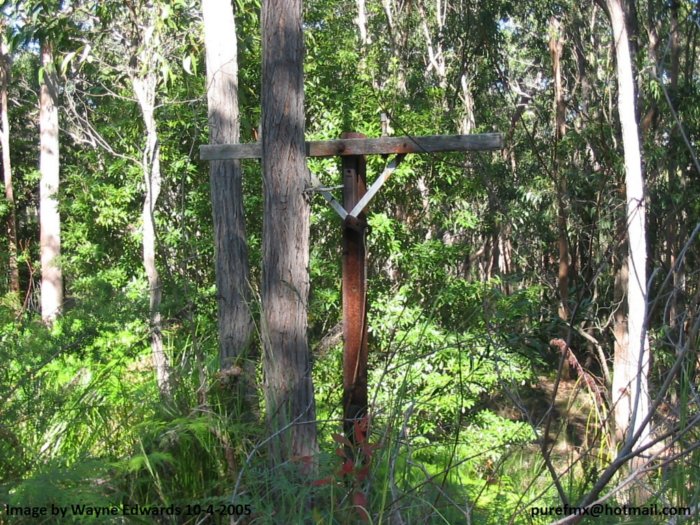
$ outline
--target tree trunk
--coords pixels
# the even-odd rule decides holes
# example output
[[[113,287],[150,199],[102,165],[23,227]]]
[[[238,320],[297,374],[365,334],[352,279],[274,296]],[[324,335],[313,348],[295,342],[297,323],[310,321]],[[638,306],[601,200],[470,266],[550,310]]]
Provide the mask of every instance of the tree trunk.
[[[474,100],[471,90],[471,85],[467,71],[463,71],[460,77],[460,83],[461,91],[460,96],[463,106],[463,112],[460,124],[460,134],[471,134],[473,129],[476,127],[475,121]]]
[[[249,268],[242,189],[242,174],[239,160],[226,160],[210,162],[210,182],[214,230],[220,361],[222,371],[238,370],[234,365],[245,371],[241,387],[236,391],[256,405],[255,378],[255,365],[249,354],[253,332],[253,323],[250,306]],[[202,0],[206,53],[208,112],[210,144],[238,143],[240,130],[236,28],[231,2],[227,0]]]
[[[568,299],[569,279],[569,246],[567,232],[567,212],[566,208],[567,192],[567,183],[566,176],[561,173],[558,150],[560,143],[566,132],[566,123],[565,119],[566,105],[563,89],[561,65],[561,60],[563,52],[563,39],[561,33],[561,22],[554,17],[550,22],[550,34],[549,48],[552,61],[554,82],[555,136],[553,154],[553,172],[557,193],[557,220],[559,263],[558,268],[558,286],[560,301],[558,312],[562,321],[567,322],[569,315]]]
[[[20,287],[17,254],[16,216],[12,177],[10,150],[10,136],[8,94],[9,83],[11,71],[11,59],[8,48],[3,38],[0,44],[0,109],[1,115],[0,146],[2,150],[2,159],[5,196],[9,210],[6,222],[6,229],[8,240],[9,291],[19,295]],[[4,24],[0,23],[0,31],[4,31]]]
[[[428,53],[428,58],[426,70],[426,76],[433,69],[438,80],[438,84],[441,89],[445,90],[448,84],[447,79],[447,69],[444,52],[439,38],[434,45],[433,40],[428,24],[428,14],[422,0],[417,3],[420,15],[421,23],[421,27],[425,41],[426,48]],[[439,0],[436,7],[436,22],[438,34],[442,31],[444,23],[442,15]]]
[[[161,394],[166,400],[171,397],[173,384],[170,364],[163,347],[160,306],[162,297],[162,286],[156,262],[156,249],[157,243],[154,214],[161,189],[162,179],[160,164],[160,147],[155,116],[156,99],[158,82],[157,59],[158,35],[156,27],[156,18],[158,14],[151,4],[149,12],[144,13],[144,26],[139,26],[141,33],[133,36],[140,45],[136,51],[136,67],[131,67],[129,73],[133,91],[140,109],[146,132],[146,141],[142,154],[141,166],[145,185],[145,193],[142,211],[143,233],[143,263],[147,276],[149,291],[149,329],[157,382]]]
[[[626,214],[628,245],[628,344],[625,352],[624,345],[617,347],[614,360],[613,399],[617,429],[628,441],[635,433],[641,432],[638,444],[644,444],[649,436],[650,424],[642,425],[649,412],[649,397],[647,383],[649,363],[649,344],[646,326],[647,294],[646,262],[647,252],[645,233],[645,215],[644,184],[641,167],[641,158],[637,120],[635,112],[635,98],[632,57],[622,0],[606,0],[612,27],[616,55],[618,88],[618,109],[622,130],[626,179]]]
[[[396,59],[396,89],[402,94],[407,94],[407,81],[405,67],[401,56],[402,44],[402,35],[400,33],[400,29],[397,25],[394,15],[395,8],[391,0],[381,0],[382,6],[386,17],[388,37],[391,49],[391,56]]]
[[[355,21],[358,27],[360,38],[360,43],[363,48],[371,43],[371,39],[368,33],[367,26],[366,0],[356,0],[357,12],[357,17]]]
[[[145,185],[145,195],[142,211],[143,233],[143,263],[147,276],[149,291],[149,324],[152,350],[158,386],[162,395],[167,398],[171,396],[171,379],[170,366],[163,347],[160,306],[162,297],[162,287],[156,263],[156,239],[154,214],[161,187],[160,155],[159,144],[154,113],[155,105],[155,89],[156,85],[155,72],[148,71],[145,78],[133,77],[132,84],[142,115],[147,134],[142,157],[142,169]]]
[[[160,168],[160,150],[154,114],[155,104],[155,72],[149,72],[145,78],[134,78],[132,83],[142,114],[147,136],[142,158],[142,168],[145,185],[145,195],[142,211],[143,233],[143,263],[147,276],[149,291],[149,315],[151,344],[159,390],[166,398],[171,396],[171,379],[170,366],[163,347],[160,306],[162,297],[162,287],[156,263],[156,238],[154,214],[161,188],[162,178]]]
[[[557,194],[557,211],[558,281],[559,301],[558,315],[563,323],[569,323],[569,247],[567,229],[567,184],[566,175],[562,173],[560,169],[559,150],[561,141],[566,131],[566,122],[565,118],[566,106],[563,89],[561,61],[563,53],[563,42],[561,22],[553,17],[550,21],[550,32],[549,49],[552,62],[554,82],[554,88],[555,132],[552,159],[552,171]],[[562,362],[561,371],[563,379],[569,379],[571,374],[567,352],[572,351],[567,346],[564,350],[561,357]],[[569,340],[568,336],[563,338]]]
[[[263,59],[262,84],[262,156],[264,199],[263,241],[263,281],[262,285],[264,365],[267,419],[272,433],[271,452],[273,461],[278,463],[293,457],[312,457],[318,450],[316,432],[314,395],[307,335],[309,240],[310,206],[305,191],[309,184],[308,171],[305,164],[302,11],[302,0],[264,0],[262,7],[262,37]]]
[[[678,256],[686,239],[688,218],[686,211],[690,206],[685,197],[679,203],[673,205],[668,217],[667,238],[667,248],[669,264],[673,271],[673,288],[669,301],[669,325],[674,332],[678,329],[680,320],[685,312],[683,297],[685,286],[685,269],[683,264],[678,265]],[[685,174],[679,167],[683,166],[684,152],[678,127],[673,125],[670,134],[670,142],[668,150],[668,180],[669,192],[672,197],[678,195],[683,196],[687,195],[687,183]],[[670,80],[669,84],[670,100],[673,110],[677,111],[678,89],[680,66],[680,32],[678,14],[679,2],[671,2],[670,9],[671,18],[670,33]]]
[[[44,41],[41,46],[41,56],[43,71],[43,80],[40,87],[40,106],[39,111],[40,133],[40,255],[42,272],[41,291],[41,304],[42,318],[46,324],[52,323],[60,312],[63,301],[63,279],[59,261],[61,244],[60,234],[61,228],[57,197],[59,186],[59,129],[57,99],[57,89],[53,67],[53,58],[51,45]]]
[[[614,417],[615,421],[614,436],[615,441],[619,443],[624,441],[630,418],[630,411],[629,398],[622,395],[627,392],[628,387],[624,381],[630,382],[630,379],[624,370],[625,361],[629,353],[629,345],[627,305],[623,303],[628,291],[628,261],[625,248],[621,247],[621,253],[614,255],[613,266],[615,271],[613,300],[617,307],[613,313],[614,356],[613,367],[614,379],[612,389],[613,393],[612,398],[614,405]]]

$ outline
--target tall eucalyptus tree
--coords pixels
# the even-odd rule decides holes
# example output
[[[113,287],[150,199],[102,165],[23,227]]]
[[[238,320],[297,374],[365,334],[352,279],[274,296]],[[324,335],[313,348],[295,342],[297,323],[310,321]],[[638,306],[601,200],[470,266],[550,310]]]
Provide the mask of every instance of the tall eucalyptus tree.
[[[61,221],[58,206],[59,174],[60,169],[59,142],[58,89],[55,71],[52,44],[46,35],[41,42],[41,64],[43,72],[41,76],[39,107],[40,139],[40,244],[42,277],[41,282],[41,307],[42,317],[45,322],[51,323],[59,313],[63,302],[63,276],[59,259],[61,252]]]
[[[171,397],[174,378],[164,346],[161,308],[163,287],[158,261],[158,237],[157,226],[158,206],[164,179],[161,166],[161,149],[157,113],[162,90],[170,71],[169,64],[173,57],[177,39],[175,32],[181,28],[171,20],[174,11],[168,4],[154,0],[146,0],[142,2],[87,3],[83,12],[91,18],[85,29],[92,39],[85,41],[83,54],[99,67],[103,77],[110,79],[111,85],[100,82],[100,90],[116,98],[134,102],[138,108],[143,126],[143,138],[138,163],[143,179],[143,201],[141,209],[142,263],[147,277],[149,310],[148,319],[150,342],[159,390],[164,399]],[[130,156],[115,151],[112,146],[105,144],[109,152],[131,160]]]
[[[650,430],[648,380],[650,351],[646,320],[648,299],[647,285],[646,203],[639,137],[639,128],[636,113],[635,83],[633,69],[633,54],[630,42],[628,19],[630,10],[625,0],[606,0],[605,4],[612,27],[613,43],[615,50],[618,91],[617,97],[618,113],[622,129],[626,190],[626,216],[628,249],[627,290],[628,320],[628,337],[626,343],[618,345],[614,358],[613,392],[612,397],[615,414],[615,421],[618,433],[625,436],[625,441],[633,445],[635,437],[641,445],[648,440]]]
[[[313,457],[318,450],[313,383],[307,334],[309,287],[309,241],[310,205],[307,189],[310,184],[305,155],[304,132],[305,128],[303,67],[302,0],[265,0],[262,5],[262,113],[262,152],[264,207],[263,234],[262,332],[264,352],[265,391],[267,418],[273,438],[271,444],[273,461],[280,462],[296,457]]]
[[[210,162],[210,183],[214,229],[220,358],[222,370],[234,371],[242,368],[245,373],[243,388],[238,391],[250,398],[254,392],[255,368],[247,355],[250,348],[253,332],[248,254],[243,203],[242,176],[240,160],[222,160]],[[210,144],[238,143],[240,134],[240,118],[238,100],[238,66],[236,26],[230,0],[202,0],[202,7],[206,52],[208,114]]]
[[[8,249],[9,290],[15,293],[19,293],[20,289],[17,255],[17,226],[10,152],[10,134],[8,92],[11,74],[11,58],[5,35],[5,24],[0,20],[0,69],[0,111],[1,115],[0,144],[2,151],[3,176],[6,204],[8,210],[6,222]]]
[[[162,394],[167,397],[171,395],[172,382],[170,366],[163,344],[161,312],[162,284],[156,261],[157,246],[155,216],[162,183],[160,145],[155,114],[159,76],[158,66],[159,56],[159,48],[162,44],[159,24],[162,11],[157,2],[148,1],[142,5],[139,11],[132,11],[131,30],[132,53],[127,73],[141,113],[146,132],[145,142],[142,154],[142,168],[145,190],[142,212],[143,242],[143,264],[147,276],[149,291],[150,331],[151,345],[159,388]]]

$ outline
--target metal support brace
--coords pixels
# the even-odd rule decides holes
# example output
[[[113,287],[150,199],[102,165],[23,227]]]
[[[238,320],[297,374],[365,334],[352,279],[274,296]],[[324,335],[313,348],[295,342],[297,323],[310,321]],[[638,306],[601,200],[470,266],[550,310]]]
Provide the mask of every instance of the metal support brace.
[[[384,170],[382,174],[378,177],[364,195],[348,214],[351,217],[356,218],[364,209],[374,196],[379,190],[405,157],[405,154],[397,154],[394,158]]]
[[[316,176],[309,170],[309,175],[313,186],[306,191],[319,192],[328,203],[336,212],[342,220],[345,220],[348,214],[344,207],[337,201],[330,191],[333,187],[324,187]],[[343,186],[339,186],[341,189]]]
[[[348,216],[355,220],[369,203],[379,190],[393,173],[407,154],[398,154],[392,160],[359,201],[355,204],[349,213],[344,208],[329,191],[337,187],[325,187],[313,173],[309,171],[310,178],[313,185],[308,191],[320,193],[329,204],[333,208],[344,222]]]

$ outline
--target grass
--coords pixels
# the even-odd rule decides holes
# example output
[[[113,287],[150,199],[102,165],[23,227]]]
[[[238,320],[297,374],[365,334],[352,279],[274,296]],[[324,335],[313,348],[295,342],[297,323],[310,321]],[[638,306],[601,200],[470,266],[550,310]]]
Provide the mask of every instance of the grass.
[[[561,491],[571,505],[581,500],[617,454],[608,438],[605,407],[581,381],[560,382],[557,398],[551,403],[554,379],[543,368],[528,369],[519,355],[510,352],[521,343],[511,337],[506,343],[478,327],[470,334],[451,334],[414,311],[409,321],[384,319],[376,334],[370,427],[366,444],[371,446],[369,463],[347,466],[340,438],[338,375],[341,349],[333,348],[315,362],[320,452],[317,472],[303,477],[296,462],[271,467],[263,445],[266,433],[258,412],[232,402],[216,375],[214,340],[196,337],[205,327],[169,338],[169,351],[180,360],[180,379],[173,403],[161,402],[148,362],[147,340],[125,336],[123,327],[112,319],[87,333],[78,325],[52,336],[34,328],[2,335],[16,346],[0,350],[8,365],[1,376],[0,449],[7,459],[0,467],[0,504],[33,506],[85,504],[191,509],[189,515],[159,516],[159,523],[226,523],[229,517],[214,510],[229,509],[245,524],[311,523],[316,524],[535,524],[552,522],[551,517],[533,515],[535,508],[562,506]],[[683,430],[663,460],[657,460],[644,480],[653,489],[650,502],[665,506],[695,506],[699,500],[700,452],[691,368],[688,364],[676,380],[675,416],[666,423]],[[100,523],[151,523],[153,519],[135,515],[99,518]],[[545,456],[540,445],[548,413],[553,417]],[[33,518],[0,515],[0,523],[34,523]],[[634,523],[619,517],[599,518],[596,523]],[[606,501],[611,507],[624,504],[623,492]],[[380,349],[380,339],[394,343],[393,351]],[[622,470],[611,479],[612,488],[625,476]],[[231,504],[251,511],[242,517]],[[90,345],[70,346],[88,336]],[[197,393],[204,381],[206,401]],[[699,523],[697,516],[676,523]],[[556,472],[560,490],[553,484],[552,469]],[[645,523],[664,523],[659,516]]]

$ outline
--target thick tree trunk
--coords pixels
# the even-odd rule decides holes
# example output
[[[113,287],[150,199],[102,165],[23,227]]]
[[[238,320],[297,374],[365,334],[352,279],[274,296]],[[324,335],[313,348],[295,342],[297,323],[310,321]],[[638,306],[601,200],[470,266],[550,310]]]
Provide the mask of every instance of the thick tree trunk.
[[[49,43],[43,42],[41,46],[42,67],[44,68],[43,80],[40,87],[40,170],[41,174],[40,185],[40,255],[42,272],[41,291],[41,302],[42,320],[50,324],[60,312],[63,301],[63,279],[59,260],[61,245],[61,227],[57,196],[59,187],[59,128],[56,85],[53,64],[52,48]]]
[[[11,60],[7,46],[4,40],[0,43],[0,109],[1,115],[0,146],[2,150],[2,159],[5,196],[9,210],[6,221],[6,231],[8,239],[9,290],[17,295],[20,291],[17,255],[16,214],[13,188],[10,149],[10,136],[8,96],[8,90],[11,71]],[[0,23],[0,31],[4,31],[4,24]]]
[[[318,450],[316,432],[314,395],[307,335],[307,315],[309,284],[309,232],[310,204],[305,192],[309,179],[305,161],[303,67],[302,0],[264,0],[262,7],[263,62],[262,83],[262,132],[264,204],[263,237],[263,281],[262,285],[264,365],[267,419],[272,433],[271,448],[273,461],[279,462],[295,457],[313,457]]]
[[[237,391],[255,403],[255,366],[249,354],[253,332],[253,323],[250,306],[249,268],[242,189],[242,174],[239,160],[210,162],[210,182],[214,230],[220,359],[222,371],[237,370],[234,365],[245,371],[241,388]],[[208,111],[210,144],[238,143],[240,128],[238,97],[238,77],[236,27],[231,3],[227,0],[202,0],[206,53]]]
[[[635,106],[635,94],[631,51],[622,0],[607,0],[607,7],[611,21],[616,55],[618,86],[618,110],[622,128],[626,181],[626,214],[628,245],[628,342],[626,350],[624,345],[617,347],[614,360],[613,401],[615,408],[615,420],[618,432],[625,435],[628,440],[637,432],[641,432],[638,444],[644,444],[649,436],[650,424],[642,425],[649,412],[649,397],[647,383],[649,364],[649,344],[646,326],[647,298],[645,216],[644,184],[641,167],[641,157]]]

